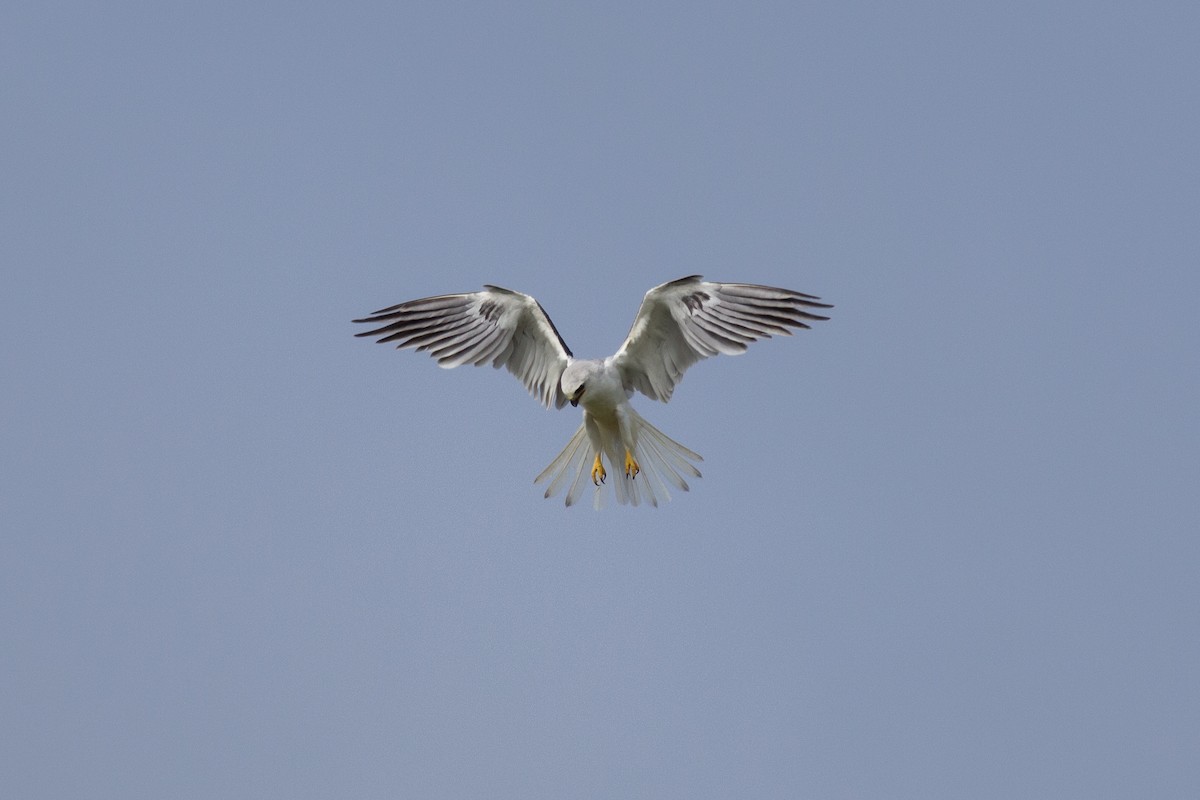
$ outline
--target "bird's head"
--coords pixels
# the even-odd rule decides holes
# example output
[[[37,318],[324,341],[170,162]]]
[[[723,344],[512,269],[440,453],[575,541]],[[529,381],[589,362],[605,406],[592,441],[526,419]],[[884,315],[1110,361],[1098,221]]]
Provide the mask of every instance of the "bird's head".
[[[585,391],[586,383],[590,370],[585,362],[576,361],[568,365],[561,375],[560,384],[562,392],[573,407],[578,405]]]

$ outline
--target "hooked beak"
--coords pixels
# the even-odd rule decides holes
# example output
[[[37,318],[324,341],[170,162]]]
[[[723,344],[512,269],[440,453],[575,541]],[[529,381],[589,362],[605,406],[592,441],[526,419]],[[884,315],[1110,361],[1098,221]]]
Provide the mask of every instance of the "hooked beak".
[[[577,407],[578,405],[578,396],[574,397],[572,397],[569,401],[571,406],[573,407]]]

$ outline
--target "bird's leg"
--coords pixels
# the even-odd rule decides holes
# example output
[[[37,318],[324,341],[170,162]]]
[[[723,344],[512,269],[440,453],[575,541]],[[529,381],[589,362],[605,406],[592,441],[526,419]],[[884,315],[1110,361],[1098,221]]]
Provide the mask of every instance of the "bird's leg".
[[[615,413],[619,437],[625,448],[625,473],[627,478],[634,478],[641,470],[640,466],[632,454],[632,449],[637,446],[638,420],[632,415],[631,410],[626,402],[617,406]]]
[[[601,461],[601,456],[599,452],[596,454],[592,471],[592,477],[594,484],[598,486],[605,481],[606,473]]]

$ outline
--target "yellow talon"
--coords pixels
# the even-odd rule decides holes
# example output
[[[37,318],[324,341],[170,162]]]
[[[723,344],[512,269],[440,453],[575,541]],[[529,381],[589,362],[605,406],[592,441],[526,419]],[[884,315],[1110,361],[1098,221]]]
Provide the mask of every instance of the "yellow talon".
[[[605,481],[606,476],[606,472],[601,462],[601,458],[598,452],[595,457],[592,473],[592,478],[595,485],[599,485]]]
[[[627,448],[625,458],[625,468],[626,476],[630,478],[635,478],[640,471],[640,466],[634,458],[629,450]]]

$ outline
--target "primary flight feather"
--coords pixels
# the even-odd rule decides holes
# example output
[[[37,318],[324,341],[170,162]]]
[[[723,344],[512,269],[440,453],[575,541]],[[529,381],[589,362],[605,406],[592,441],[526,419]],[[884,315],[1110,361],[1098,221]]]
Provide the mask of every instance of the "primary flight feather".
[[[708,282],[694,275],[660,285],[647,292],[625,342],[614,355],[604,359],[575,359],[541,305],[531,296],[488,284],[483,291],[423,298],[389,307],[353,322],[378,326],[355,335],[430,353],[443,368],[472,364],[508,368],[545,407],[583,406],[583,422],[565,448],[534,481],[549,480],[546,498],[566,488],[566,505],[575,503],[590,476],[598,509],[607,477],[604,461],[619,474],[613,485],[619,502],[637,505],[644,499],[653,505],[670,497],[666,483],[687,492],[686,477],[700,477],[694,463],[702,457],[666,436],[637,413],[628,402],[634,391],[666,403],[686,370],[697,361],[718,354],[740,355],[752,341],[811,327],[808,323],[829,319],[813,311],[831,308],[817,297],[785,289],[749,284]]]

